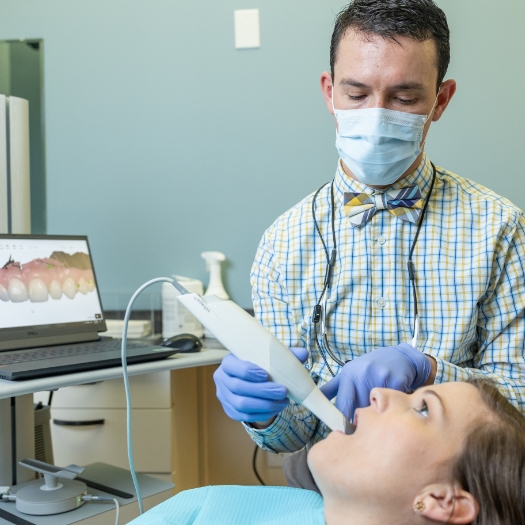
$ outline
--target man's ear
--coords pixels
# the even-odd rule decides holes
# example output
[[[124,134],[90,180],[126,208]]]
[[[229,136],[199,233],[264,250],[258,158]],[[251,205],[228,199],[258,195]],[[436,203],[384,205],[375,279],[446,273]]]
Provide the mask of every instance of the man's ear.
[[[435,122],[439,120],[450,102],[456,91],[457,85],[455,80],[452,79],[445,81],[441,84],[438,96],[438,100],[436,106],[432,119],[432,122]]]
[[[332,93],[333,87],[331,74],[326,71],[322,73],[320,80],[320,85],[323,95],[325,102],[330,113],[333,114],[332,99]]]
[[[437,522],[464,525],[471,524],[475,519],[479,513],[479,506],[474,496],[457,485],[441,483],[428,486],[415,498],[413,508],[415,513]]]

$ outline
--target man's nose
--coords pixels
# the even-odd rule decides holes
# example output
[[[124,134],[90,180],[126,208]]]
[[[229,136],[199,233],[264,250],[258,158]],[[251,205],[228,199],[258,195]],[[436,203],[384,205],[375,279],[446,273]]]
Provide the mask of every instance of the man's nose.
[[[371,108],[382,109],[388,109],[388,103],[389,103],[386,96],[382,94],[376,94],[376,95],[372,97],[371,103],[369,107]]]

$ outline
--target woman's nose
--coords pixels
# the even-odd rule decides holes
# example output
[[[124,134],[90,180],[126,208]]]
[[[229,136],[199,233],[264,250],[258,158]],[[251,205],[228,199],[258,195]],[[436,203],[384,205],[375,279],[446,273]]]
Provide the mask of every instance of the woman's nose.
[[[372,388],[370,395],[370,403],[373,408],[380,413],[386,411],[390,407],[394,406],[396,403],[401,401],[403,396],[406,396],[406,394],[395,390],[384,388]]]
[[[373,388],[370,393],[370,404],[378,413],[384,412],[388,405],[388,394],[389,390],[384,388]]]

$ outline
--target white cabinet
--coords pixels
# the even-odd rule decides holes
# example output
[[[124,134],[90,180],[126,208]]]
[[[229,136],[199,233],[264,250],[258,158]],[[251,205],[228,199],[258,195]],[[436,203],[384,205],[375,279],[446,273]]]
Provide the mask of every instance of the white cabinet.
[[[208,485],[246,485],[259,484],[252,471],[253,443],[241,424],[228,418],[217,399],[213,375],[217,365],[177,369],[170,372],[130,377],[132,393],[134,457],[137,470],[176,484],[175,492]],[[85,465],[102,461],[128,470],[125,416],[125,394],[122,380],[110,380],[94,384],[63,388],[54,393],[51,414],[53,419],[71,422],[104,419],[104,425],[72,426],[55,425],[51,420],[55,464],[62,466],[72,463]],[[258,455],[258,468],[264,480],[270,485],[286,485],[281,467],[268,468],[264,452]],[[36,394],[37,398],[47,405],[48,392]]]
[[[63,388],[54,393],[51,411],[51,431],[55,464],[61,466],[73,463],[84,465],[96,462],[102,462],[128,469],[126,426],[126,408],[125,393],[122,378],[97,383]],[[138,471],[171,480],[172,474],[172,408],[170,378],[170,371],[153,374],[130,377],[132,404],[133,445],[135,466]],[[48,392],[35,394],[35,400],[47,403]]]

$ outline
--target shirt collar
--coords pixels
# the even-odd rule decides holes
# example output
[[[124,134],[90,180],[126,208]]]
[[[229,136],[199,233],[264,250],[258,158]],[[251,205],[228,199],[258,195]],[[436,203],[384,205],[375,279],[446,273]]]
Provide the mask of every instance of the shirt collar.
[[[383,190],[376,190],[367,186],[359,181],[348,176],[343,170],[341,160],[339,160],[334,181],[334,196],[337,207],[344,205],[344,193],[350,192],[371,194],[408,187],[413,185],[417,185],[420,191],[422,199],[426,200],[428,193],[430,189],[433,176],[433,170],[432,165],[426,154],[424,154],[421,163],[412,173]]]

